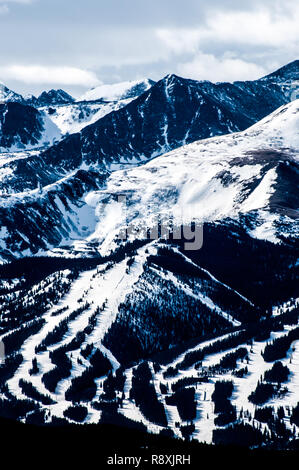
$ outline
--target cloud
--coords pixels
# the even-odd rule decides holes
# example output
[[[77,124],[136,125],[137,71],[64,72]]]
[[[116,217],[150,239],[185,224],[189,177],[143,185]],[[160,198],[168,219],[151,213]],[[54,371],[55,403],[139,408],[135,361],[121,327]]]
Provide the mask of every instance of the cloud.
[[[74,67],[60,66],[62,67],[52,66],[30,65],[11,65],[4,67],[0,67],[0,76],[4,79],[11,79],[29,84],[49,84],[72,85],[76,85],[90,87],[102,84],[94,72],[89,71]]]
[[[179,0],[154,0],[147,2],[132,0],[125,2],[118,0],[107,2],[95,0],[87,0],[83,9],[76,6],[76,2],[56,0],[33,1],[29,0],[0,0],[0,8],[5,5],[14,13],[2,17],[0,39],[5,46],[1,51],[0,79],[5,79],[1,65],[17,64],[28,65],[39,64],[48,66],[45,74],[39,73],[41,81],[34,78],[35,72],[15,70],[9,76],[8,86],[24,93],[30,92],[39,93],[45,83],[49,83],[48,70],[57,76],[61,84],[68,82],[65,87],[73,94],[83,94],[82,79],[75,78],[77,72],[68,79],[52,67],[70,66],[84,71],[94,71],[93,76],[83,80],[85,86],[96,81],[95,73],[106,83],[127,80],[147,76],[157,80],[168,73],[176,73],[216,80],[242,78],[254,78],[274,69],[297,58],[299,47],[297,25],[299,21],[299,0],[190,0],[186,2]],[[240,65],[240,76],[236,76],[233,68]],[[213,72],[208,72],[207,63]],[[205,74],[200,76],[204,68]]]
[[[253,11],[240,11],[236,10],[226,11],[210,11],[204,23],[196,28],[164,28],[156,30],[156,36],[160,39],[162,43],[168,47],[170,51],[177,54],[186,53],[191,53],[196,50],[201,49],[208,44],[232,44],[236,45],[280,47],[286,44],[290,45],[299,44],[298,23],[299,25],[299,5],[295,2],[286,2],[287,7],[284,11],[278,10],[273,10],[262,7]]]
[[[156,30],[156,35],[167,48],[172,52],[176,54],[189,53],[195,52],[198,48],[198,45],[201,39],[202,33],[200,29],[193,29],[160,29]]]
[[[8,13],[9,13],[9,7],[8,9],[7,5],[0,5],[0,15],[4,15]]]
[[[292,15],[274,14],[269,10],[264,9],[254,12],[231,12],[221,13],[211,16],[208,21],[208,27],[203,33],[208,39],[217,38],[218,41],[233,42],[241,43],[250,45],[273,46],[278,46],[292,42],[299,42],[298,28],[299,18],[299,6],[294,4]]]
[[[288,0],[278,1],[253,6],[252,10],[228,9],[215,8],[215,2],[210,2],[210,8],[206,13],[202,22],[197,27],[157,28],[155,33],[162,46],[168,48],[168,58],[177,63],[177,73],[190,78],[199,79],[208,79],[212,81],[227,81],[256,79],[282,64],[285,60],[292,59],[299,47],[299,35],[298,31],[299,17],[299,5],[297,1]]]
[[[207,54],[200,52],[189,62],[178,64],[177,69],[178,73],[184,77],[198,80],[223,81],[250,80],[257,79],[267,74],[267,70],[257,64],[243,60],[225,53],[224,57],[218,58],[211,54]]]

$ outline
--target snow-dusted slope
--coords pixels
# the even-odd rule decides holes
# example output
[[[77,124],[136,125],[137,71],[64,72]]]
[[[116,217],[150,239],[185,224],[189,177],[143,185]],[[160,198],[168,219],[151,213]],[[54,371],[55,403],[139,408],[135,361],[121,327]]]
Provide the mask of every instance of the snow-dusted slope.
[[[287,105],[280,108],[271,115],[266,117],[250,128],[244,134],[250,136],[250,138],[255,140],[257,145],[261,145],[261,143],[271,148],[289,148],[298,151],[299,147],[299,99],[296,99]]]
[[[96,122],[110,112],[115,111],[127,105],[133,98],[129,98],[123,100],[107,102],[80,102],[63,105],[57,105],[54,107],[43,107],[38,109],[47,113],[49,118],[60,130],[65,135],[80,132],[85,127]]]
[[[141,94],[150,88],[154,82],[146,80],[127,82],[111,85],[104,85],[91,90],[86,93],[75,102],[71,101],[63,103],[59,102],[46,103],[41,100],[42,94],[39,98],[36,104],[41,110],[47,112],[50,118],[54,123],[61,130],[62,134],[71,134],[79,132],[85,127],[94,123],[113,111],[116,111],[124,107]]]

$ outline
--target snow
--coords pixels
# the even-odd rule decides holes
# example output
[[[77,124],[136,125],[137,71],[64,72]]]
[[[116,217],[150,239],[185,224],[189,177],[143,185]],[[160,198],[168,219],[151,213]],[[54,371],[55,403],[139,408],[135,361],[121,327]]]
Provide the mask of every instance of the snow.
[[[9,235],[9,233],[6,226],[2,226],[0,229],[0,246],[1,248],[5,248],[6,245],[5,240]]]
[[[166,370],[170,367],[175,367],[184,359],[186,354],[192,351],[203,349],[205,346],[213,344],[215,340],[205,341],[194,348],[190,349],[178,356],[175,360],[168,364],[162,366],[161,370],[154,375],[154,381],[158,391],[158,384],[163,383],[167,385],[169,389],[172,384],[183,378],[190,377],[196,378],[203,371],[209,367],[216,366],[225,355],[234,351],[240,347],[246,348],[248,352],[248,361],[237,360],[237,370],[246,367],[248,368],[248,374],[243,378],[239,378],[232,374],[230,371],[210,376],[208,382],[199,383],[195,385],[197,408],[197,417],[193,422],[195,426],[195,431],[192,437],[201,442],[212,443],[213,430],[216,428],[214,421],[216,416],[214,410],[214,403],[211,399],[215,384],[218,380],[225,381],[232,381],[234,386],[231,402],[236,407],[238,411],[249,412],[254,416],[255,405],[248,400],[249,395],[255,390],[258,382],[267,370],[271,369],[274,364],[265,362],[262,355],[263,350],[269,341],[286,335],[294,326],[292,327],[286,327],[283,331],[271,333],[270,337],[265,341],[254,341],[252,345],[244,344],[240,344],[235,348],[212,354],[205,356],[199,369],[192,366],[186,370],[179,370],[177,374],[173,377],[165,379],[163,375]],[[288,367],[291,373],[288,383],[286,385],[288,389],[288,393],[280,398],[276,397],[268,401],[265,406],[273,406],[276,410],[281,406],[288,408],[296,406],[298,399],[299,375],[299,341],[294,341],[289,350],[285,358],[281,359],[281,362]],[[169,425],[177,435],[177,430],[175,427],[173,416],[177,416],[175,407],[166,407],[166,412],[169,417]],[[164,396],[158,392],[159,399],[165,400]],[[285,423],[290,427],[287,417]],[[216,338],[222,340],[227,336]]]
[[[299,296],[298,298],[292,299],[279,305],[273,306],[272,311],[272,315],[275,316],[281,315],[283,313],[294,310],[296,308],[298,308],[299,304]]]
[[[121,100],[116,102],[98,103],[78,103],[55,106],[55,112],[49,115],[49,119],[59,128],[62,134],[70,134],[79,132],[86,126],[94,123],[105,116],[105,115],[117,110],[125,106],[132,101],[133,98]],[[40,108],[45,110],[47,108]]]
[[[105,190],[101,192],[96,209],[96,213],[99,221],[98,227],[106,226],[108,222],[108,209],[109,201],[103,197],[106,192],[107,197],[117,193],[128,194],[127,205],[127,219],[139,225],[153,226],[161,215],[174,216],[176,222],[196,220],[204,222],[221,220],[228,217],[238,219],[240,213],[247,213],[263,209],[259,214],[258,228],[250,234],[255,237],[277,242],[273,226],[274,218],[267,210],[270,199],[274,193],[277,176],[275,168],[266,169],[248,156],[249,151],[261,150],[261,140],[257,137],[256,128],[262,135],[263,149],[267,148],[270,131],[266,131],[260,124],[245,132],[201,141],[185,146],[150,161],[136,168],[114,171],[108,180]],[[281,113],[274,113],[263,126],[270,124],[270,129],[280,129]],[[298,105],[295,101],[282,113],[284,117],[289,114],[293,115]],[[104,239],[103,228],[95,230],[94,238]],[[114,228],[120,228],[124,221],[118,215],[115,219]],[[89,196],[89,200],[97,200],[94,192]],[[111,211],[116,207],[114,201],[111,197]],[[280,146],[287,143],[282,138]],[[279,221],[279,217],[275,216],[275,221]],[[229,184],[224,181],[227,177]],[[277,131],[273,137],[277,137]]]
[[[149,89],[151,85],[150,86],[149,80],[145,80],[127,81],[113,84],[101,85],[88,91],[81,96],[77,101],[91,101],[96,100],[115,101],[121,99],[134,87],[140,85],[144,85],[145,89]]]
[[[61,139],[61,133],[57,126],[50,120],[48,116],[44,111],[43,116],[43,123],[44,129],[42,137],[38,145],[39,146],[48,145],[52,145],[57,141]]]
[[[275,182],[277,177],[276,171],[273,167],[273,169],[269,170],[263,178],[260,184],[253,191],[242,205],[242,212],[247,212],[265,207],[269,202],[270,196],[275,192],[274,187]]]
[[[259,342],[254,342],[249,354],[249,363],[247,365],[249,373],[245,380],[242,378],[233,377],[229,376],[234,382],[235,390],[232,399],[232,404],[236,406],[239,411],[243,408],[253,414],[256,406],[248,400],[248,396],[255,390],[257,383],[267,370],[271,369],[274,364],[265,362],[261,354],[269,340],[278,338],[287,334],[290,329],[286,327],[284,331],[271,333],[271,337],[267,341]],[[299,379],[299,370],[296,366],[298,358],[297,345],[294,355],[295,360],[293,365],[294,377],[292,381],[293,385],[291,389],[296,390],[295,385]],[[284,406],[290,406],[288,405],[296,406],[298,399],[298,388],[297,390],[297,398],[295,393],[295,398],[293,393],[283,398]],[[267,405],[279,405],[280,401],[278,398],[267,402]],[[289,353],[286,358],[285,358],[280,361],[289,367]],[[229,378],[227,376],[223,376],[223,378]],[[288,389],[289,387],[289,381],[288,383]]]
[[[280,241],[276,234],[275,226],[279,220],[279,218],[276,214],[272,214],[265,211],[259,211],[258,216],[256,220],[256,227],[248,233],[254,238],[271,241],[273,243],[279,243]]]
[[[258,141],[262,140],[266,143],[270,143],[270,146],[283,147],[288,147],[298,149],[299,147],[299,135],[298,131],[299,127],[299,99],[297,99],[288,104],[281,107],[273,113],[257,123],[245,131],[245,135],[253,135]]]

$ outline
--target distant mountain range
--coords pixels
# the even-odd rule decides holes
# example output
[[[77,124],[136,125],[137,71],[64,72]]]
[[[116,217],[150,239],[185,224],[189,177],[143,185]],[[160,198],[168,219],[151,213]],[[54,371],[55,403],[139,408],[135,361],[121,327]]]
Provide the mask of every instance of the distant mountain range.
[[[3,103],[12,101],[32,106],[47,113],[49,117],[59,129],[62,135],[80,132],[84,127],[97,122],[106,115],[125,107],[127,111],[117,115],[123,122],[124,128],[128,123],[128,119],[134,119],[134,136],[142,135],[142,128],[146,129],[147,138],[150,142],[150,147],[156,144],[154,149],[144,147],[146,158],[150,152],[155,155],[195,140],[245,129],[290,100],[290,96],[298,86],[298,60],[261,79],[250,82],[221,83],[201,82],[181,78],[174,75],[168,76],[156,83],[150,80],[144,80],[101,86],[86,92],[78,101],[62,90],[52,90],[42,93],[38,98],[31,96],[24,98],[2,85],[1,99]],[[127,109],[127,105],[142,94],[142,98]],[[133,145],[129,136],[127,144]],[[126,149],[122,157],[126,157]],[[143,112],[146,118],[143,122]],[[151,131],[149,136],[147,126]],[[155,122],[150,121],[155,117]],[[34,134],[34,122],[32,131]],[[134,142],[134,148],[138,142]]]

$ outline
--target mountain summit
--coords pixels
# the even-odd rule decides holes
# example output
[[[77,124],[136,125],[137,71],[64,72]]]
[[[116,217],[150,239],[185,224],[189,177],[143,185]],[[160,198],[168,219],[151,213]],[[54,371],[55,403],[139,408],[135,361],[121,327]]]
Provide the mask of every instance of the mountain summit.
[[[155,82],[149,79],[145,79],[143,80],[129,81],[108,85],[101,85],[88,91],[81,96],[77,101],[93,101],[97,100],[112,101],[121,100],[139,96],[150,88]]]
[[[276,71],[262,78],[261,80],[270,79],[274,79],[295,80],[299,80],[299,60],[296,60],[280,68]]]
[[[13,91],[8,88],[2,83],[0,81],[0,103],[13,102],[23,102],[23,96]]]

